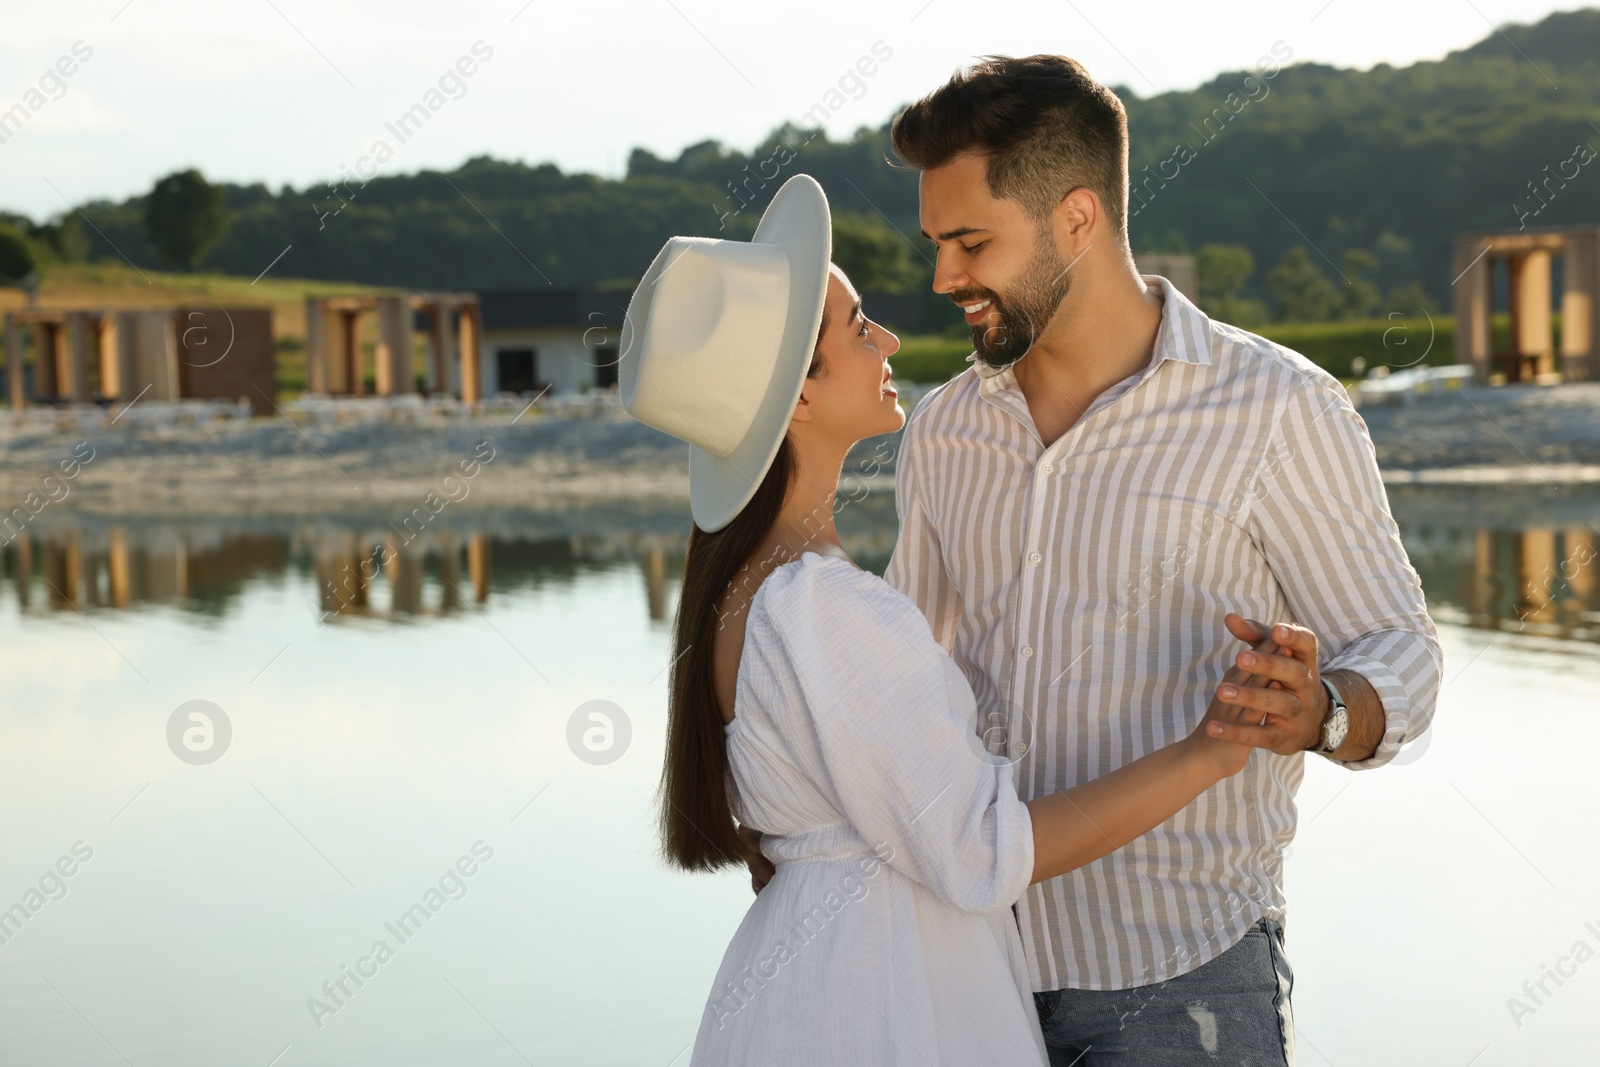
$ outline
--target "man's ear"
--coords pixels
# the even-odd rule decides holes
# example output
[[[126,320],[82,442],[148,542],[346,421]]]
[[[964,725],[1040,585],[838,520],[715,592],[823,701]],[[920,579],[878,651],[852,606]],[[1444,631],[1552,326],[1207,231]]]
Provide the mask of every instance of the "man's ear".
[[[1085,186],[1078,186],[1067,193],[1058,203],[1051,217],[1051,231],[1063,253],[1073,259],[1084,250],[1093,239],[1093,235],[1102,216],[1102,209],[1098,198],[1094,192]]]

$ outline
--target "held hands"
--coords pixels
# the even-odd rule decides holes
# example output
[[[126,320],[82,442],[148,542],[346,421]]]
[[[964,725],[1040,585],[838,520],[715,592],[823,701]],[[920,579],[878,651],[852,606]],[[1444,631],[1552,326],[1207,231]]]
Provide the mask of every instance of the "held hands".
[[[1251,707],[1256,695],[1266,692],[1273,679],[1246,669],[1242,662],[1246,653],[1241,653],[1237,664],[1227,671],[1201,722],[1186,740],[1208,763],[1219,779],[1238,773],[1247,763],[1252,745],[1229,736],[1228,731],[1241,728],[1241,724],[1260,723],[1261,715]],[[1263,630],[1262,636],[1254,639],[1251,653],[1260,661],[1275,657],[1280,650],[1276,642]]]
[[[1241,653],[1217,690],[1217,699],[1251,711],[1231,718],[1219,717],[1217,726],[1208,726],[1212,737],[1244,746],[1259,747],[1287,756],[1317,746],[1330,703],[1318,667],[1318,640],[1315,634],[1302,627],[1282,623],[1269,627],[1231,612],[1225,619],[1228,630],[1240,640],[1255,646]],[[1256,687],[1242,687],[1233,676],[1236,670],[1251,672],[1263,681]],[[1277,649],[1261,647],[1275,641]]]

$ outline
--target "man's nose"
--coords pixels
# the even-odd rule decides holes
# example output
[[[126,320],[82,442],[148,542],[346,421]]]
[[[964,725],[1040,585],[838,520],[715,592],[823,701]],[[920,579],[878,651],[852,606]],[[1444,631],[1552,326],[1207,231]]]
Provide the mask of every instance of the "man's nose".
[[[933,291],[941,295],[945,295],[966,284],[967,280],[964,274],[947,271],[943,266],[944,259],[941,255],[935,260],[932,287]]]

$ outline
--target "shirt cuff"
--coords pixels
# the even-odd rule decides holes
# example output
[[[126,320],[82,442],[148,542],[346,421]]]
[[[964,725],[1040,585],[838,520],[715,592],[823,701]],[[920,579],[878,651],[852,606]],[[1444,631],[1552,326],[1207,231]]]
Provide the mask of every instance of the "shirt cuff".
[[[1397,672],[1381,659],[1358,653],[1346,653],[1334,658],[1321,668],[1322,675],[1334,671],[1347,671],[1362,676],[1374,689],[1381,703],[1385,719],[1384,734],[1374,754],[1362,760],[1346,761],[1326,757],[1331,763],[1350,770],[1366,770],[1378,768],[1390,762],[1408,740],[1413,711],[1413,703]]]

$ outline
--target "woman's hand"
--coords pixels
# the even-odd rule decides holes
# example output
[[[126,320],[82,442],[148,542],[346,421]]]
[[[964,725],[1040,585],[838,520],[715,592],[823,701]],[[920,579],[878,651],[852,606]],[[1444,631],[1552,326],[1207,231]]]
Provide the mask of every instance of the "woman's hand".
[[[1226,703],[1214,695],[1201,721],[1188,739],[1194,748],[1218,773],[1219,780],[1237,773],[1246,765],[1251,750],[1250,746],[1222,740],[1213,735],[1213,724],[1258,723],[1262,714],[1237,705]],[[1270,679],[1247,672],[1234,665],[1224,675],[1223,684],[1231,684],[1240,689],[1265,688],[1272,684]],[[1275,655],[1279,652],[1277,644],[1270,636],[1252,646],[1254,651],[1262,655]]]
[[[753,893],[759,894],[775,873],[775,865],[759,851],[761,833],[748,826],[739,826],[739,832],[752,844],[753,852],[747,860],[747,866],[751,873]]]

